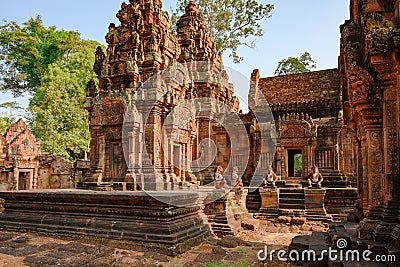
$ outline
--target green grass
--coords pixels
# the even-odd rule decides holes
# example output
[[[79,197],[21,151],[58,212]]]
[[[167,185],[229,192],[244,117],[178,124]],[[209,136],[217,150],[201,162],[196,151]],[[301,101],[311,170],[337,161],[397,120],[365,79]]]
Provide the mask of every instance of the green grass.
[[[237,252],[242,254],[246,252],[247,251],[243,248],[241,248],[237,250]]]

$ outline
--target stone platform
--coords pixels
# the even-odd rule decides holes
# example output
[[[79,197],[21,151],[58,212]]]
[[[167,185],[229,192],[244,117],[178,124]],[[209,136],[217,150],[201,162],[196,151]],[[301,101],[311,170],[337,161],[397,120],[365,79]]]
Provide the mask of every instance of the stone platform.
[[[137,250],[148,250],[157,251],[169,255],[173,255],[184,252],[200,242],[211,232],[202,208],[204,197],[194,192],[153,192],[159,201],[143,192],[109,192],[74,190],[45,190],[38,191],[0,192],[0,198],[5,200],[5,210],[0,215],[0,229],[20,231],[29,231],[84,238],[106,238],[120,244],[124,247],[131,247]],[[177,207],[166,204],[164,202],[186,204],[186,207]]]
[[[319,189],[299,188],[295,187],[291,188],[279,188],[275,187],[271,188],[265,187],[267,188],[260,188],[259,190],[261,197],[261,207],[259,211],[256,215],[256,217],[261,219],[266,218],[274,218],[281,215],[294,217],[297,216],[305,217],[310,220],[323,221],[331,221],[332,217],[326,213],[324,205],[324,200],[326,192],[326,189]]]
[[[223,190],[213,190],[211,195],[207,198],[212,197],[217,200],[209,202],[205,206],[205,211],[213,233],[218,236],[235,235],[239,233],[242,229],[241,224],[244,219],[249,218],[249,214],[246,205],[246,198],[248,194],[248,190],[244,189],[234,189],[226,194]]]

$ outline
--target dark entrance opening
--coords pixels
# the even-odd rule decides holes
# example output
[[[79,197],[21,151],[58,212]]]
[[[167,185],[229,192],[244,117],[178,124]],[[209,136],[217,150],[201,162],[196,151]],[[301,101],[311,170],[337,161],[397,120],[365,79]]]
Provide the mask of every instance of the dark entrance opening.
[[[27,190],[27,186],[28,174],[27,172],[19,172],[18,183],[18,190]]]
[[[289,177],[301,177],[302,175],[302,151],[300,150],[289,150],[288,153],[288,167]]]

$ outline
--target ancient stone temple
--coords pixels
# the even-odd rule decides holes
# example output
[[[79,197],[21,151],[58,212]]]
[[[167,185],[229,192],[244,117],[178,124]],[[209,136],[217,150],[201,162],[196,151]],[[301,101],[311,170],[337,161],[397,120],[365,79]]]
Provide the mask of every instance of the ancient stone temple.
[[[211,63],[221,63],[221,55],[217,54],[213,38],[208,32],[204,20],[199,14],[194,3],[190,2],[184,14],[177,23],[177,35],[172,33],[170,21],[159,0],[152,1],[132,1],[128,4],[123,3],[117,15],[121,25],[110,24],[106,38],[108,47],[105,55],[99,47],[96,53],[96,60],[94,68],[99,80],[98,91],[92,82],[88,84],[86,107],[90,114],[90,129],[91,135],[90,158],[91,170],[78,187],[85,188],[101,187],[132,190],[137,188],[138,179],[150,181],[149,171],[161,174],[164,183],[152,184],[153,189],[171,188],[171,184],[188,186],[197,184],[205,175],[198,174],[199,180],[192,174],[197,170],[183,170],[174,166],[165,155],[178,158],[178,162],[200,158],[204,148],[200,143],[202,139],[209,138],[222,145],[228,144],[227,134],[217,122],[209,118],[195,119],[179,127],[180,136],[176,143],[168,142],[165,148],[161,145],[165,143],[164,136],[170,136],[175,129],[171,128],[169,133],[162,132],[162,124],[173,108],[186,100],[203,97],[215,99],[227,105],[231,111],[237,112],[239,103],[237,98],[233,96],[233,87],[228,82],[227,76],[222,78],[225,82],[218,84],[194,82],[190,84],[178,83],[160,99],[153,93],[154,87],[147,90],[141,88],[149,77],[179,63],[186,63],[204,61]],[[134,116],[128,123],[127,136],[122,136],[125,113],[129,105],[134,106],[133,114],[143,114],[146,108],[152,109],[146,122],[140,115]],[[205,172],[211,177],[216,166],[221,165],[226,169],[229,158],[222,155],[217,157],[211,169]],[[129,151],[124,152],[123,146],[129,147]],[[150,156],[146,157],[144,152],[148,152]],[[125,162],[129,157],[129,165]],[[145,185],[139,183],[140,188]],[[146,128],[142,129],[145,122]],[[142,147],[144,141],[146,146]]]
[[[267,99],[275,119],[277,132],[277,149],[273,164],[277,174],[283,180],[288,182],[298,180],[307,176],[315,164],[325,176],[347,176],[354,177],[356,173],[354,162],[354,158],[351,154],[353,147],[348,148],[345,155],[342,149],[342,115],[341,94],[338,69],[331,69],[300,74],[261,78],[258,70],[254,70],[251,77],[252,81],[259,87]],[[348,159],[344,168],[344,158]],[[300,166],[294,162],[299,159]]]
[[[21,119],[8,128],[3,136],[0,136],[1,150],[0,165],[1,183],[3,190],[22,190],[37,189],[38,183],[38,175],[39,163],[38,156],[40,152],[40,145],[26,125],[24,121]]]
[[[356,146],[351,134],[343,127],[342,97],[340,83],[340,74],[338,69],[333,69],[265,78],[261,78],[257,68],[251,75],[251,84],[259,88],[267,100],[275,121],[276,131],[276,152],[273,158],[257,156],[257,145],[253,145],[251,153],[256,155],[253,161],[271,165],[277,176],[276,186],[264,189],[259,189],[255,194],[251,194],[249,200],[249,206],[254,205],[250,202],[256,199],[257,194],[261,194],[261,208],[258,216],[275,217],[279,215],[304,216],[310,219],[326,220],[346,218],[346,213],[353,209],[357,197],[356,180],[357,173],[356,162]],[[321,189],[307,189],[309,186],[306,178],[312,170],[315,165],[324,178]],[[257,131],[253,132],[249,131],[250,140],[257,139]],[[251,175],[254,171],[254,167],[247,169],[246,175]],[[319,202],[317,211],[311,207]],[[247,119],[245,123],[255,125],[251,120]]]
[[[317,166],[324,177],[323,186],[328,187],[343,188],[356,186],[357,169],[356,164],[356,144],[352,140],[352,136],[343,125],[342,96],[338,69],[333,69],[265,78],[260,78],[259,70],[255,69],[251,76],[252,83],[259,87],[267,100],[275,120],[277,137],[276,154],[270,162],[280,180],[286,183],[301,183],[310,172],[313,166]]]
[[[10,191],[44,189],[74,188],[74,183],[71,176],[71,164],[67,162],[60,156],[41,153],[40,144],[36,139],[24,121],[20,119],[9,127],[3,136],[0,136],[0,186],[1,190]]]
[[[395,0],[387,1],[374,1],[350,0],[351,18],[341,26],[341,52],[340,61],[341,83],[343,90],[344,126],[353,137],[357,151],[357,164],[359,195],[358,208],[363,219],[360,224],[359,237],[363,239],[369,239],[400,247],[400,224],[399,217],[400,191],[399,151],[400,115],[399,111],[400,101],[400,51],[400,2]]]

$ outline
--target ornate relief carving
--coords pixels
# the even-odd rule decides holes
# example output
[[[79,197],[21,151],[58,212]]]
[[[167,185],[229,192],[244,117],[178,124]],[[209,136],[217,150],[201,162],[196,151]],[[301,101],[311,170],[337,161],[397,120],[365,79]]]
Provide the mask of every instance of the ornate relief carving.
[[[387,20],[383,15],[379,13],[374,12],[366,15],[365,32],[365,47],[368,54],[376,54],[388,52],[391,48],[390,43],[390,35],[394,28],[393,22]]]
[[[383,173],[383,169],[382,158],[384,157],[382,149],[382,145],[383,141],[382,139],[382,135],[380,131],[368,131],[368,144],[369,142],[368,157],[369,161],[368,168],[374,173]]]
[[[368,72],[357,65],[354,61],[350,67],[349,74],[349,81],[351,89],[350,92],[352,103],[355,104],[366,103],[368,100],[368,92],[373,91],[374,84],[374,80],[372,76]],[[381,99],[381,97],[378,99],[377,100]]]

